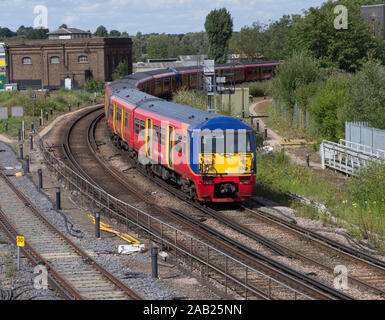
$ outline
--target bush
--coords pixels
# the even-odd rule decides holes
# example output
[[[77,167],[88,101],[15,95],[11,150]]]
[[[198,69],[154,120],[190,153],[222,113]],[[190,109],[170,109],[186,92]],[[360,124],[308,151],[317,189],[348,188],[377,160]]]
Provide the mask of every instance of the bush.
[[[344,120],[341,114],[345,107],[349,99],[348,86],[349,82],[347,77],[339,77],[335,78],[329,78],[326,83],[321,84],[315,94],[310,104],[310,110],[313,116],[314,123],[317,131],[323,138],[332,141],[338,141],[338,139],[344,137]]]
[[[266,94],[267,96],[269,89],[269,83],[266,81],[262,81],[264,82],[256,82],[250,85],[249,88],[249,94],[254,97],[262,97]]]
[[[95,79],[91,78],[93,79],[88,79],[85,83],[83,87],[84,90],[90,92],[96,92],[104,90],[105,86],[105,85],[104,81],[97,79]]]
[[[309,56],[303,52],[294,52],[290,58],[286,60],[284,64],[279,67],[277,74],[272,80],[272,95],[274,99],[292,113],[296,103],[299,102],[298,96],[300,91],[309,88],[309,84],[323,80],[323,74],[320,68],[319,68],[317,60]],[[303,91],[300,96],[306,95]]]

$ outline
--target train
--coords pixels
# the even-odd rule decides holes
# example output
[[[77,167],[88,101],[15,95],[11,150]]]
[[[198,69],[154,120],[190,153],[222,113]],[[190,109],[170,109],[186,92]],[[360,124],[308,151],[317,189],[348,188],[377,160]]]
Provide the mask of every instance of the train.
[[[131,159],[151,176],[155,175],[181,189],[191,200],[201,202],[240,202],[250,199],[256,180],[257,169],[256,164],[255,139],[253,128],[241,121],[233,118],[173,103],[162,98],[183,87],[196,89],[198,85],[199,67],[182,67],[174,69],[168,69],[137,73],[123,77],[106,85],[104,112],[111,139],[116,146],[128,152]],[[259,62],[233,65],[227,64],[215,66],[217,74],[227,77],[231,71],[232,81],[237,83],[270,79],[278,67],[282,62]]]

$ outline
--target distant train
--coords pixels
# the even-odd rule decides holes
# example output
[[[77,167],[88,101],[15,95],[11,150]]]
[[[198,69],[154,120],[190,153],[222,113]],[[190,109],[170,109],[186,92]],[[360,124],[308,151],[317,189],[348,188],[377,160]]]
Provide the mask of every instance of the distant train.
[[[193,200],[204,202],[237,202],[249,199],[255,184],[256,172],[255,140],[252,128],[241,121],[220,115],[169,102],[158,98],[168,95],[182,87],[187,87],[193,89],[197,87],[198,67],[185,67],[171,70],[159,70],[126,76],[106,86],[105,111],[108,126],[115,145],[128,152],[131,157],[151,175],[155,175],[178,186]],[[220,75],[225,75],[232,71],[232,76],[236,83],[270,79],[281,62],[268,62],[232,65],[217,65],[216,69]]]

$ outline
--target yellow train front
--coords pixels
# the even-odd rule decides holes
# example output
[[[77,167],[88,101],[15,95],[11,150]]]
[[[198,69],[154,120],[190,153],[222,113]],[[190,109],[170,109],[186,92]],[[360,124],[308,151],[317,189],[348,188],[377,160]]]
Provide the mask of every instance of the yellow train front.
[[[224,117],[212,119],[192,130],[191,139],[192,145],[191,149],[192,157],[190,167],[194,175],[197,197],[199,201],[210,202],[237,202],[247,200],[251,197],[256,180],[256,168],[255,145],[254,137],[252,128],[240,121],[235,119]]]

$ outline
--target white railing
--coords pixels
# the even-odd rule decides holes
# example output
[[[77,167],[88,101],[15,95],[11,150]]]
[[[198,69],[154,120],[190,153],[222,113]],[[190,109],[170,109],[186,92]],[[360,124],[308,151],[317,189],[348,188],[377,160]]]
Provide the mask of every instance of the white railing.
[[[370,155],[373,156],[384,158],[385,158],[385,150],[377,149],[370,146],[365,145],[353,142],[348,141],[343,139],[340,139],[339,142],[340,145],[343,145],[349,148],[354,150],[361,151]]]
[[[340,143],[336,143],[324,140],[321,145],[320,149],[322,160],[322,168],[324,169],[328,167],[335,170],[343,172],[349,175],[355,175],[358,169],[365,167],[368,162],[376,161],[380,160],[385,159],[383,150],[378,150],[370,148],[371,150],[370,152],[366,150],[362,150],[360,144],[352,143],[342,140],[340,140]]]

